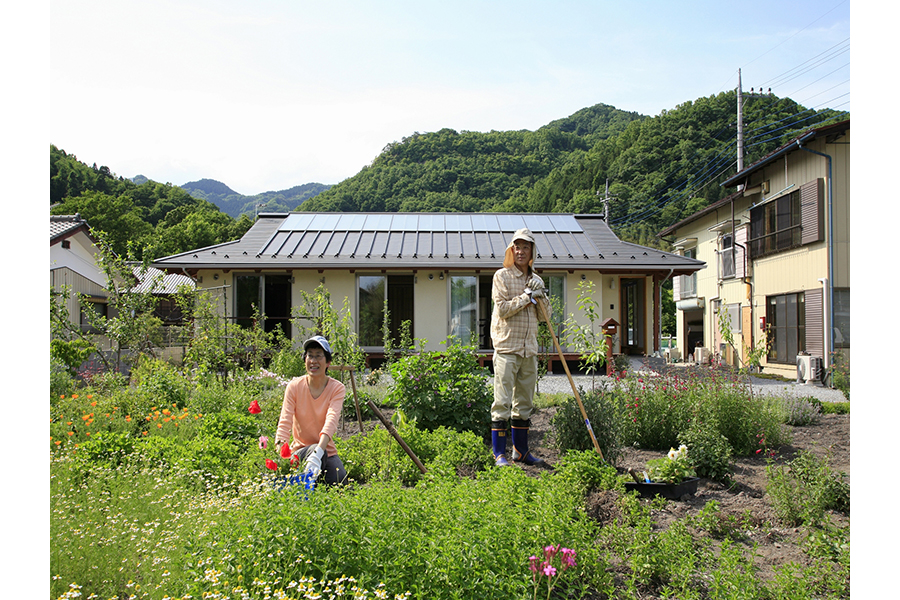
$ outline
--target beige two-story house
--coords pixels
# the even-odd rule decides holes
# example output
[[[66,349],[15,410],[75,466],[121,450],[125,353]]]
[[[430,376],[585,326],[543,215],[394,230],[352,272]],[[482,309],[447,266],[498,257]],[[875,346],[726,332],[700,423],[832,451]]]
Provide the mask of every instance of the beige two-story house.
[[[800,371],[816,365],[816,356],[825,369],[839,356],[849,364],[850,354],[850,120],[809,130],[728,179],[722,185],[736,189],[732,194],[660,232],[659,236],[671,242],[679,255],[707,262],[707,269],[673,279],[677,316],[677,339],[683,358],[706,362],[717,358],[729,364],[746,364],[752,348],[764,348],[761,365],[767,371],[794,378]],[[730,328],[735,345],[725,344],[723,333]]]

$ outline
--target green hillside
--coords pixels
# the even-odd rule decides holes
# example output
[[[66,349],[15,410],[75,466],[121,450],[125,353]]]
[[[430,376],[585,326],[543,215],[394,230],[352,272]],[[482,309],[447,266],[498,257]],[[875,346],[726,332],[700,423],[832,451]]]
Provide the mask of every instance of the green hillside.
[[[302,203],[332,186],[318,183],[309,183],[292,187],[286,190],[265,192],[251,196],[239,194],[223,183],[209,179],[202,179],[198,181],[186,183],[180,186],[193,197],[206,200],[216,206],[223,212],[235,218],[239,218],[243,215],[253,218],[260,212],[289,212],[297,209]]]
[[[50,152],[50,188],[51,214],[80,214],[91,227],[105,232],[114,251],[124,256],[131,245],[137,258],[156,258],[237,239],[253,224],[248,217],[232,218],[207,201],[195,198],[177,186],[144,180],[142,184],[117,176],[106,166],[89,166],[79,161],[75,155],[51,145]]]
[[[51,203],[62,202],[52,211],[57,214],[81,213],[92,226],[111,230],[120,247],[130,240],[154,258],[238,238],[249,227],[256,213],[294,210],[323,211],[411,212],[415,211],[604,213],[604,190],[608,180],[610,226],[622,239],[652,246],[665,246],[655,233],[730,193],[720,184],[736,172],[736,92],[732,91],[687,102],[652,118],[599,103],[532,131],[457,132],[451,129],[414,134],[387,145],[371,164],[337,185],[308,184],[277,192],[242,197],[220,182],[203,180],[180,187],[143,180],[140,184],[117,177],[106,167],[82,165],[75,157],[51,146]],[[789,99],[766,95],[746,95],[744,107],[745,165],[751,164],[805,130],[850,118],[847,112],[808,110]]]

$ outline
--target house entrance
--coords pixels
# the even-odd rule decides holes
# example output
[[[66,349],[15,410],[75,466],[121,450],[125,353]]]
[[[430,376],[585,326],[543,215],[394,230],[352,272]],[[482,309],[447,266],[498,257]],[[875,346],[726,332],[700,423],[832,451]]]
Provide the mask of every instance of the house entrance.
[[[625,354],[644,354],[645,348],[644,279],[621,279],[621,292],[620,305],[622,309],[622,321],[620,337],[621,352]]]

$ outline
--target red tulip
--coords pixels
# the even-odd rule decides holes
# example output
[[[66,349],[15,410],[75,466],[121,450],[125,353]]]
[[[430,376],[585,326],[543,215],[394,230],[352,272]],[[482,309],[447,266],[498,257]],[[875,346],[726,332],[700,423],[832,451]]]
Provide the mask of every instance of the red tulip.
[[[291,450],[289,445],[286,441],[281,448],[280,453],[282,458],[290,458],[291,456]]]
[[[262,412],[262,410],[260,406],[259,405],[257,400],[253,400],[249,406],[248,411],[252,414],[258,414]]]
[[[266,459],[265,464],[267,468],[271,470],[276,471],[278,470],[278,466],[276,462],[270,459]]]

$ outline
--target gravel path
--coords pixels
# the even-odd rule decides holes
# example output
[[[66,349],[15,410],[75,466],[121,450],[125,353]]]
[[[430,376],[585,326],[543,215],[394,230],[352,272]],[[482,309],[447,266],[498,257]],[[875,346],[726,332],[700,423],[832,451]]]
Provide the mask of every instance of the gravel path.
[[[819,384],[800,384],[792,382],[754,377],[750,376],[753,394],[799,397],[814,397],[823,402],[843,402],[847,400],[840,390],[827,388]],[[539,380],[538,389],[540,393],[571,393],[571,385],[566,375],[553,374],[545,376]],[[646,367],[642,359],[632,359],[632,371],[636,373],[644,373],[650,375],[656,375],[655,371]],[[583,375],[573,375],[574,384],[586,390],[592,389],[592,377]],[[604,375],[597,375],[593,380],[593,385],[599,388],[611,386],[614,380]]]

